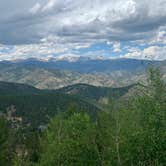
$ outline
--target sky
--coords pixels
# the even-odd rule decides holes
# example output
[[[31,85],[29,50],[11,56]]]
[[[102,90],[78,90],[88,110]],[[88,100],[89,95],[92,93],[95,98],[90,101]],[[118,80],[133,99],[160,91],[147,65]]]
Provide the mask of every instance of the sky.
[[[0,0],[0,60],[11,60],[31,58],[48,59],[56,57],[77,57],[81,56],[85,57],[122,58],[147,59],[156,60],[166,60],[166,0]]]

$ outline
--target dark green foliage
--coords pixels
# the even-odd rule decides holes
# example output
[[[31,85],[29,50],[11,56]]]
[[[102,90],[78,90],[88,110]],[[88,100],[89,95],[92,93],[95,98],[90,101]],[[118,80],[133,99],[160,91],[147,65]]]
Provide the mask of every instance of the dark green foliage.
[[[22,94],[35,94],[40,93],[40,90],[37,89],[31,86],[23,84],[12,83],[6,82],[1,82],[0,80],[0,94],[2,95],[6,95],[10,94],[11,96],[11,94],[15,95]]]
[[[44,125],[48,123],[48,121],[58,113],[67,110],[71,103],[75,103],[77,111],[84,111],[88,112],[91,116],[95,117],[99,108],[98,100],[103,97],[109,98],[111,100],[117,100],[129,91],[134,85],[126,87],[120,88],[106,88],[91,86],[83,84],[74,85],[56,91],[52,90],[40,90],[27,85],[10,83],[0,82],[0,110],[4,110],[4,112],[8,112],[6,110],[10,110],[11,105],[17,110],[12,115],[18,117],[23,117],[23,125],[25,126],[28,124],[36,128],[40,126],[40,125]],[[71,95],[67,94],[71,91],[72,92],[74,91],[77,92]]]
[[[6,154],[7,149],[6,145],[6,141],[8,138],[8,130],[6,126],[6,122],[2,119],[0,119],[0,165],[4,165],[7,161],[8,160],[6,156],[7,152]]]
[[[86,110],[90,114],[94,116],[99,109],[91,104],[85,101],[78,98],[69,96],[64,94],[54,93],[43,93],[45,94],[29,95],[6,95],[0,96],[0,110],[5,110],[13,105],[15,106],[16,112],[13,114],[18,117],[22,117],[23,119],[23,124],[26,125],[30,123],[35,128],[39,126],[39,125],[43,125],[47,124],[51,117],[54,117],[58,112],[62,112],[66,110],[70,104],[71,103],[76,103],[77,107],[77,111],[84,110]]]
[[[9,166],[11,165],[11,161],[13,156],[12,155],[12,148],[10,143],[12,142],[12,138],[9,138],[12,136],[8,127],[8,125],[6,121],[7,120],[5,120],[2,118],[0,118],[0,166],[2,165],[3,166]]]
[[[130,86],[120,88],[116,88],[98,87],[94,86],[85,84],[76,84],[74,85],[68,86],[58,90],[57,91],[61,93],[73,95],[76,95],[84,99],[91,100],[89,101],[94,101],[98,102],[101,98],[105,97],[109,99],[110,100],[117,100],[124,95],[132,88],[137,85],[135,84],[134,84]]]

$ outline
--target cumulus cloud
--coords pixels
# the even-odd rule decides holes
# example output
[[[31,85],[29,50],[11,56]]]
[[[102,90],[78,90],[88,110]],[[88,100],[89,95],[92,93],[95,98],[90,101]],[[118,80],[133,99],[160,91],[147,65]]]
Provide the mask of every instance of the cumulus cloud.
[[[120,53],[122,52],[122,42],[135,42],[138,44],[142,43],[157,44],[166,44],[166,1],[164,0],[97,0],[47,0],[30,0],[26,1],[18,0],[7,0],[3,1],[0,1],[0,42],[5,48],[8,45],[13,45],[20,48],[25,47],[29,48],[29,50],[35,49],[31,52],[35,52],[36,44],[39,49],[44,42],[47,46],[47,50],[52,50],[48,52],[54,53],[53,50],[58,53],[59,48],[63,49],[59,53],[66,51],[69,53],[74,49],[84,48],[89,46],[94,43],[107,42],[113,43],[113,52]],[[56,50],[49,47],[49,42]],[[137,53],[136,57],[140,53]]]
[[[36,14],[41,8],[41,7],[40,3],[36,3],[32,8],[31,7],[29,11],[31,12],[29,13]]]
[[[159,46],[152,46],[148,47],[142,50],[138,49],[131,49],[130,52],[126,53],[128,54],[123,55],[123,57],[128,58],[141,59],[156,60],[165,60],[166,58],[166,46],[161,47]]]
[[[121,52],[121,46],[120,42],[115,42],[113,45],[113,51],[116,52]]]

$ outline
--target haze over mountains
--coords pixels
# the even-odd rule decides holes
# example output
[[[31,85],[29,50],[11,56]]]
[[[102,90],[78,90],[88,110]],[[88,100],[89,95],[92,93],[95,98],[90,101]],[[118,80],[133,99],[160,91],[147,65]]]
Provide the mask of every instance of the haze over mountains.
[[[31,58],[31,59],[20,60],[14,61],[0,61],[0,81],[23,83],[34,86],[40,89],[57,89],[62,87],[79,83],[83,83],[98,86],[103,86],[108,87],[112,86],[116,87],[120,86],[124,86],[139,82],[144,82],[145,80],[146,71],[149,67],[153,65],[161,68],[165,77],[165,61],[152,61],[146,60],[124,59],[96,59],[86,58],[66,59],[51,59],[47,61],[38,60],[38,59]]]
[[[56,69],[69,70],[78,72],[83,73],[90,73],[101,72],[110,73],[116,71],[124,70],[125,71],[132,71],[132,70],[136,71],[140,71],[147,68],[150,65],[158,65],[162,64],[162,61],[156,61],[132,59],[125,58],[109,59],[102,58],[98,59],[99,58],[81,57],[65,57],[62,59],[57,58],[53,58],[46,60],[35,59],[35,58],[26,59],[11,61],[6,61],[6,63],[19,65],[22,66],[33,66],[45,68],[50,69]]]

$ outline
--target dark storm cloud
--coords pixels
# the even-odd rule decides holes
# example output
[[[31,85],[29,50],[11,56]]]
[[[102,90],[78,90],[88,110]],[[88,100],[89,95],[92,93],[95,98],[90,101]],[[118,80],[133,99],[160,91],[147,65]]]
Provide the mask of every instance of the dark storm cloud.
[[[118,0],[117,2],[105,0],[103,1],[97,0],[91,1],[87,1],[85,5],[81,6],[85,3],[83,0],[79,0],[76,2],[72,0],[64,0],[66,1],[55,0],[45,1],[45,3],[40,3],[44,1],[33,0],[27,1],[13,0],[12,3],[13,6],[11,7],[11,1],[7,0],[7,1],[0,2],[0,5],[3,9],[0,13],[7,16],[0,17],[0,43],[9,44],[20,44],[35,43],[40,42],[41,39],[46,37],[49,35],[65,37],[68,36],[72,36],[81,40],[83,38],[92,38],[110,40],[137,40],[145,38],[154,35],[155,31],[157,31],[160,26],[164,26],[166,23],[166,11],[162,11],[163,13],[161,16],[160,10],[166,5],[163,0],[158,1],[157,6],[159,8],[158,10],[153,9],[154,5],[149,5],[154,2],[154,0],[142,2],[142,1],[127,0],[127,1],[122,0]],[[9,12],[11,8],[13,12]],[[7,11],[4,9],[7,8]]]

